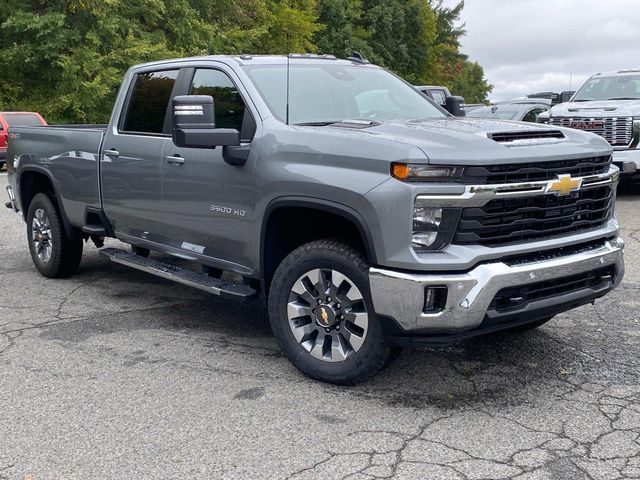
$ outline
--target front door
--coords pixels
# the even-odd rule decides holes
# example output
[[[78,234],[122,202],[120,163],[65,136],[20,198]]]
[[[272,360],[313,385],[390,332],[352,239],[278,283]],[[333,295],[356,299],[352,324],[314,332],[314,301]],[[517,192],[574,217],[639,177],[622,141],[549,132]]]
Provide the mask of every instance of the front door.
[[[254,156],[250,154],[246,165],[234,166],[225,162],[223,147],[203,149],[177,147],[170,139],[165,146],[163,167],[163,204],[165,224],[165,235],[170,246],[181,249],[185,255],[197,258],[207,257],[212,265],[248,274],[250,269],[252,221],[252,196]],[[243,144],[249,150],[256,130],[254,118],[244,100],[235,80],[222,64],[219,68],[203,68],[189,69],[190,80],[187,94],[193,95],[211,95],[214,100],[216,128],[233,128],[240,131]]]
[[[162,156],[166,143],[170,141],[168,118],[168,109],[179,71],[179,70],[148,71],[137,73],[132,80],[131,87],[123,109],[124,114],[121,120],[110,127],[105,136],[101,161],[101,170],[103,207],[115,230],[118,237],[131,242],[131,237],[160,242],[164,219],[162,207]]]

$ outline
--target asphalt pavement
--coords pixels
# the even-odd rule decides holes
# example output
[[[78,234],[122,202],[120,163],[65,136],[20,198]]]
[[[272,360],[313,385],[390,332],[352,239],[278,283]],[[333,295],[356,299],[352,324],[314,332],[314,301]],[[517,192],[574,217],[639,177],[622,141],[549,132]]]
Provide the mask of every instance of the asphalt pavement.
[[[536,331],[523,334],[497,334],[435,349],[407,351],[372,382],[353,388],[330,386],[304,378],[278,351],[260,303],[238,304],[213,298],[207,294],[107,262],[94,246],[87,246],[78,275],[66,280],[48,280],[38,275],[29,257],[22,218],[2,207],[0,215],[0,479],[363,479],[382,478],[413,479],[640,479],[640,245],[640,187],[619,194],[617,213],[626,243],[627,274],[620,288],[595,304],[563,314]],[[5,174],[1,174],[0,192],[4,194]]]

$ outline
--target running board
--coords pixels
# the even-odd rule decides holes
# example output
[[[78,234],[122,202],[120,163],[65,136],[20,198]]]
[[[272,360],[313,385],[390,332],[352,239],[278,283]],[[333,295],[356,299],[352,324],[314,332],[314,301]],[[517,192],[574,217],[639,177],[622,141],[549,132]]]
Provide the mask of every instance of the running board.
[[[123,250],[112,248],[100,249],[101,254],[107,257],[112,261],[138,270],[202,290],[224,298],[238,300],[248,300],[257,296],[257,291],[248,286],[230,283],[220,279],[211,277],[178,267],[173,265],[142,257]]]

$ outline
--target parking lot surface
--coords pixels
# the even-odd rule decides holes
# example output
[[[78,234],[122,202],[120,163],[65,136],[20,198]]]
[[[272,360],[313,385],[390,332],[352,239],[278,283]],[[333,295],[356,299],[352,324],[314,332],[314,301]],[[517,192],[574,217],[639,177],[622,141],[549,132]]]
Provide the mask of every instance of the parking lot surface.
[[[617,213],[626,243],[627,274],[620,288],[595,304],[562,315],[538,330],[523,334],[498,334],[432,350],[408,351],[372,382],[351,389],[313,382],[300,374],[279,352],[259,303],[239,304],[220,300],[204,293],[113,264],[100,257],[96,248],[87,245],[79,273],[68,280],[47,280],[37,273],[27,252],[25,226],[20,217],[2,207],[0,218],[0,479],[200,479],[396,478],[401,479],[599,479],[640,478],[640,215],[640,195],[630,189],[619,196]],[[4,192],[6,176],[0,175],[0,192]]]

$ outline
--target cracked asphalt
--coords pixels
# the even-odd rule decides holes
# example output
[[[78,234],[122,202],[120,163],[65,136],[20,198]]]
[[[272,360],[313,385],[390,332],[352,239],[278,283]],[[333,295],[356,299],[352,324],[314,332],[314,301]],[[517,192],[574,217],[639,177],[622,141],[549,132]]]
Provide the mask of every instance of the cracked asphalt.
[[[536,331],[523,334],[500,334],[439,348],[406,352],[371,383],[352,388],[329,386],[306,379],[280,354],[259,303],[237,304],[106,262],[92,245],[86,248],[79,274],[67,280],[44,280],[30,263],[22,219],[3,207],[0,219],[0,479],[318,479],[585,479],[640,479],[640,261],[639,194],[629,191],[620,195],[617,212],[627,244],[627,276],[619,289],[595,304],[562,315]],[[5,175],[1,175],[0,191],[4,191]]]

